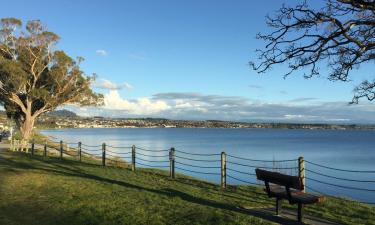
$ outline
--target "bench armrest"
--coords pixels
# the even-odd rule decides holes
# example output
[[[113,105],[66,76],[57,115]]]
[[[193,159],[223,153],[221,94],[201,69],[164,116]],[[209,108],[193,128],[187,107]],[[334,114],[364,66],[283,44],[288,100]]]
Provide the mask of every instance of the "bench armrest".
[[[265,183],[266,190],[268,197],[271,197],[271,192],[269,182],[267,180],[264,181]]]
[[[293,201],[292,202],[292,197],[291,193],[290,188],[289,186],[285,186],[285,188],[288,200],[291,205]]]

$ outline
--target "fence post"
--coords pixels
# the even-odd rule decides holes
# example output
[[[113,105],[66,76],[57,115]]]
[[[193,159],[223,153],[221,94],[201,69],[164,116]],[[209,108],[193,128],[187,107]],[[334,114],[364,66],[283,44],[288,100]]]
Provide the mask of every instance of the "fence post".
[[[61,139],[60,144],[60,158],[62,161],[63,157],[63,142]]]
[[[226,171],[226,154],[227,153],[223,152],[221,154],[221,186],[224,190],[226,187],[226,174],[227,176]]]
[[[170,176],[173,180],[175,177],[175,149],[172,147],[170,150],[169,154],[170,164]]]
[[[31,155],[34,156],[35,147],[35,143],[34,139],[32,139],[31,148]]]
[[[44,147],[44,151],[43,156],[46,157],[47,157],[47,141],[45,141]]]
[[[132,145],[132,163],[131,167],[132,171],[135,171],[136,167],[136,149],[135,145]]]
[[[304,193],[306,189],[305,187],[306,183],[305,174],[305,162],[303,157],[299,157],[298,160],[298,175],[301,180],[302,184],[302,190]]]
[[[106,164],[106,145],[104,142],[102,145],[102,166],[105,166]]]
[[[78,142],[78,150],[79,158],[79,162],[81,162],[81,146],[82,146],[81,142]]]

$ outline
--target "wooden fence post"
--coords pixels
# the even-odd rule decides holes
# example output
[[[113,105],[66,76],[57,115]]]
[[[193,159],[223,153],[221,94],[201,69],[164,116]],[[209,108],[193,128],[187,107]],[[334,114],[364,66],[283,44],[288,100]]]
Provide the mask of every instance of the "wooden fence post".
[[[136,167],[136,148],[134,144],[132,147],[132,163],[131,167],[132,171],[135,171]]]
[[[221,154],[221,186],[224,190],[226,187],[226,174],[227,176],[226,169],[226,154],[227,153],[223,152]]]
[[[81,150],[81,146],[82,146],[81,142],[78,142],[78,150],[79,158],[79,162],[81,162],[81,155],[82,157]]]
[[[175,177],[175,149],[172,147],[170,150],[169,154],[170,164],[170,176],[173,180]]]
[[[298,173],[299,171],[298,175],[301,180],[302,184],[302,191],[304,192],[306,191],[306,187],[304,186],[306,186],[305,171],[305,162],[303,157],[299,157],[298,160]]]
[[[31,146],[31,155],[34,156],[35,147],[35,143],[34,139],[32,139]]]
[[[63,142],[61,139],[60,144],[60,158],[62,161],[63,157]]]
[[[106,145],[104,142],[102,145],[102,166],[105,166],[106,164]]]
[[[46,157],[47,157],[47,141],[45,141],[44,146],[44,151],[43,156]]]

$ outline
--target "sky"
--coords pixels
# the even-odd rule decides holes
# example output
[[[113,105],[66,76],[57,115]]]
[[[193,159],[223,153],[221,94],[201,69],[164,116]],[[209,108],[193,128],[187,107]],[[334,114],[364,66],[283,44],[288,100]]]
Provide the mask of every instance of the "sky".
[[[264,46],[263,42],[256,39],[256,34],[269,31],[265,23],[265,15],[274,13],[284,2],[292,6],[296,1],[292,0],[275,0],[259,1],[237,0],[232,1],[216,0],[145,0],[129,1],[125,0],[91,1],[78,0],[44,1],[39,0],[27,1],[14,0],[1,2],[0,18],[13,17],[21,19],[24,23],[29,20],[38,19],[50,30],[58,34],[61,39],[56,47],[63,50],[73,57],[83,56],[85,60],[80,67],[89,75],[95,73],[98,77],[93,87],[96,92],[104,93],[105,105],[99,108],[68,106],[63,107],[84,116],[133,117],[160,117],[174,119],[193,119],[202,120],[209,119],[245,121],[299,122],[350,123],[375,123],[375,104],[362,100],[359,105],[349,105],[355,85],[371,73],[371,65],[352,72],[353,82],[332,82],[326,79],[324,68],[320,77],[307,80],[303,78],[303,71],[297,72],[285,79],[281,76],[286,70],[286,66],[278,66],[265,74],[259,75],[249,67],[248,62],[257,58],[255,50]]]

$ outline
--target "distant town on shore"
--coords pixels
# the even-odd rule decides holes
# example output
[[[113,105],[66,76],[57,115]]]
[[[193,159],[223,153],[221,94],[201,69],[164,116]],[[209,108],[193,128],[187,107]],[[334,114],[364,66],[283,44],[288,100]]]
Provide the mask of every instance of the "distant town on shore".
[[[375,130],[375,125],[349,124],[314,124],[292,123],[252,122],[239,122],[231,121],[209,120],[176,120],[160,118],[109,118],[94,116],[96,117],[81,117],[70,111],[66,110],[59,110],[54,112],[48,113],[39,119],[36,126],[41,129],[52,128],[273,128],[296,129],[332,129],[339,130],[354,129],[358,130],[367,129]]]
[[[40,129],[50,129],[73,128],[269,128],[292,129],[322,129],[345,130],[349,129],[354,130],[375,130],[375,125],[363,124],[333,124],[313,123],[309,124],[301,123],[288,123],[266,122],[244,122],[232,121],[210,120],[177,120],[161,118],[109,118],[97,116],[91,117],[85,117],[79,116],[73,112],[66,110],[58,110],[45,114],[39,118],[35,126]],[[8,129],[9,125],[4,110],[0,112],[0,130]]]

